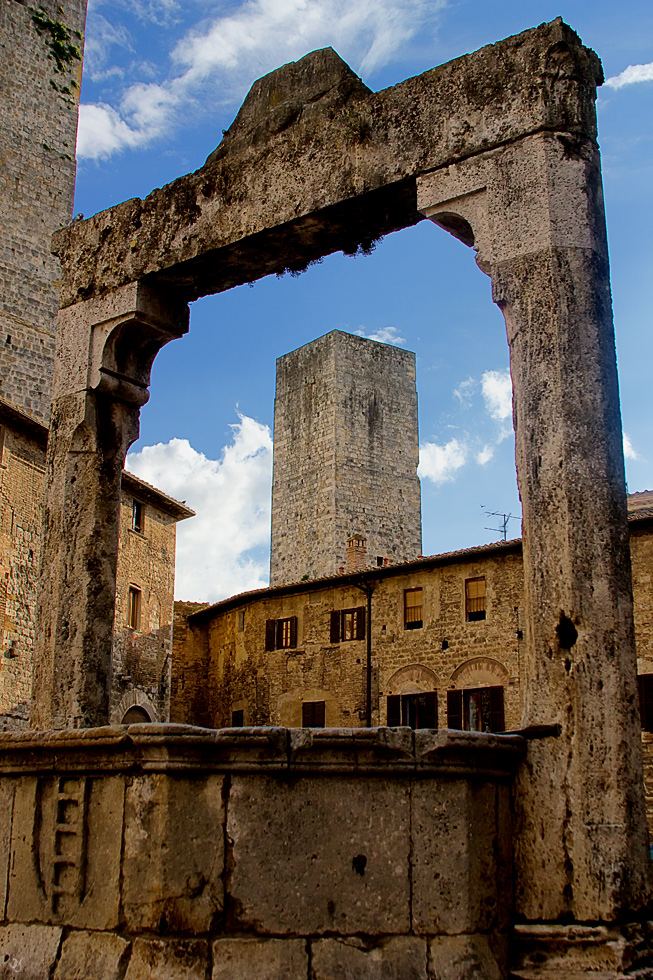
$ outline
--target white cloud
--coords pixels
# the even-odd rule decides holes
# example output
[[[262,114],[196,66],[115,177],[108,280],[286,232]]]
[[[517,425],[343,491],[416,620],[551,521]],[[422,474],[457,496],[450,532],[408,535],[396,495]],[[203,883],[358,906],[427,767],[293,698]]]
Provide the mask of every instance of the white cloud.
[[[316,48],[332,45],[357,71],[368,72],[385,64],[412,38],[435,28],[436,16],[448,0],[245,0],[231,14],[203,21],[177,42],[170,54],[171,61],[182,72],[159,84],[135,85],[126,90],[117,108],[101,104],[84,106],[80,118],[78,156],[99,159],[121,150],[146,145],[173,125],[175,118],[208,83],[214,83],[209,102],[233,103],[254,79]],[[139,6],[144,12],[155,10],[171,15],[176,4],[141,0]]]
[[[623,431],[623,449],[625,458],[635,461],[640,459],[640,456],[635,449],[628,435]]]
[[[123,25],[112,23],[101,14],[97,13],[93,10],[89,10],[86,29],[86,39],[84,49],[84,72],[89,74],[94,81],[109,75],[122,74],[122,70],[114,66],[108,69],[104,69],[112,47],[117,46],[131,50],[129,34]]]
[[[508,370],[502,371],[485,371],[481,379],[481,388],[487,411],[494,420],[501,422],[512,417],[512,387],[510,375]]]
[[[479,465],[483,466],[492,460],[494,453],[494,449],[491,445],[487,444],[476,455],[476,461]]]
[[[453,390],[453,394],[459,401],[463,407],[470,407],[472,402],[472,398],[477,388],[477,384],[474,378],[470,377],[461,382],[459,386]]]
[[[268,555],[270,531],[270,500],[272,461],[272,442],[269,428],[243,415],[233,427],[233,441],[223,449],[219,460],[212,460],[192,448],[186,439],[177,439],[144,448],[127,456],[126,467],[131,472],[193,508],[197,516],[181,522],[177,528],[176,596],[187,601],[216,601],[223,597],[266,585],[268,581]]]
[[[627,85],[653,80],[653,62],[639,65],[631,65],[619,74],[611,77],[606,80],[604,85],[615,89],[619,89]]]
[[[420,448],[420,458],[418,473],[420,479],[428,479],[437,485],[454,479],[456,472],[463,467],[467,459],[468,453],[467,447],[457,439],[453,438],[443,446],[435,443],[424,443]]]
[[[365,328],[361,328],[355,331],[356,335],[364,338],[383,343],[394,345],[406,344],[405,338],[401,337],[396,327],[392,326],[387,326],[368,333]]]

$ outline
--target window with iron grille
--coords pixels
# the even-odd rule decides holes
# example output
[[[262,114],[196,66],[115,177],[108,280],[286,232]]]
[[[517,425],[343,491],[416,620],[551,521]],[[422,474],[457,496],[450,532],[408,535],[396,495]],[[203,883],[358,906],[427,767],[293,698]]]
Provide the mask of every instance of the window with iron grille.
[[[437,691],[399,695],[388,695],[387,700],[387,723],[388,727],[406,726],[415,729],[437,729],[438,725],[437,718]]]
[[[479,577],[465,580],[465,602],[466,620],[470,622],[486,620],[486,582],[485,577]]]
[[[452,690],[447,692],[447,727],[460,730],[486,732],[505,732],[504,707],[504,686],[494,686],[476,689]]]
[[[423,628],[423,591],[421,587],[404,590],[404,630]]]
[[[330,623],[330,642],[333,644],[344,641],[365,639],[365,611],[363,607],[343,610],[335,610],[331,612]]]
[[[302,705],[302,726],[309,728],[325,728],[325,701],[315,701],[313,702],[304,702]]]
[[[272,619],[266,621],[265,650],[270,651],[277,649],[296,648],[297,644],[297,617],[294,616],[281,619]]]
[[[134,630],[140,630],[141,610],[141,590],[135,586],[130,586],[128,593],[127,622],[127,627]]]

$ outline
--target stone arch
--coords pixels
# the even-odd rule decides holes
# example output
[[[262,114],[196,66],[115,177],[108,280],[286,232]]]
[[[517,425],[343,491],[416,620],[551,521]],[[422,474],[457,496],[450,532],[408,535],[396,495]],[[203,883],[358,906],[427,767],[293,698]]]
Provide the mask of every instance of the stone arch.
[[[450,677],[449,687],[460,689],[490,686],[506,686],[510,678],[509,671],[502,663],[492,658],[482,656],[469,659],[454,670]]]
[[[437,690],[437,675],[429,668],[420,664],[411,664],[401,668],[392,675],[386,685],[388,695],[422,693]]]
[[[161,720],[155,707],[148,695],[142,691],[134,688],[126,692],[118,704],[112,712],[111,724],[127,724],[136,722],[125,722],[124,719],[128,712],[133,708],[139,708],[147,714],[149,722],[158,722]]]

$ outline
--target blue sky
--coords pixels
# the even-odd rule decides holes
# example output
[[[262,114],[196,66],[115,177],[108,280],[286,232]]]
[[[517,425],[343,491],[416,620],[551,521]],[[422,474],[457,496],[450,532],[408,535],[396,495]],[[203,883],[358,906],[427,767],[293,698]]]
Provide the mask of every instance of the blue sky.
[[[153,369],[151,400],[141,414],[141,437],[127,461],[135,472],[195,507],[199,515],[179,527],[177,580],[180,599],[213,599],[267,582],[271,440],[276,357],[336,328],[394,342],[416,352],[419,399],[424,553],[435,553],[497,539],[500,519],[484,512],[520,514],[514,469],[514,445],[509,410],[508,353],[502,316],[491,301],[490,282],[477,268],[471,251],[427,221],[384,239],[370,257],[329,256],[298,278],[272,277],[193,304],[190,335],[162,350]],[[647,394],[653,359],[653,278],[648,243],[653,212],[653,4],[648,0],[631,0],[625,5],[597,0],[300,0],[89,0],[75,211],[88,215],[197,169],[220,140],[255,78],[316,48],[331,44],[372,89],[380,89],[465,53],[560,15],[600,54],[609,83],[599,92],[599,136],[602,152],[629,490],[653,489],[653,455]],[[519,520],[511,520],[508,536],[520,534]]]

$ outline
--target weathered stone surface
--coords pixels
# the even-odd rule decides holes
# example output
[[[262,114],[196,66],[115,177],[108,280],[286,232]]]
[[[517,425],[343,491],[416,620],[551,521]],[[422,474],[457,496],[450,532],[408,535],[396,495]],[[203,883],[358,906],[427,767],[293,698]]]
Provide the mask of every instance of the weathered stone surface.
[[[511,906],[511,869],[512,857],[508,787],[498,787],[493,783],[459,779],[454,781],[420,782],[414,786],[412,800],[412,856],[413,878],[412,905],[413,929],[422,934],[486,932],[506,927]]]
[[[60,928],[45,925],[33,924],[26,925],[18,924],[11,924],[6,926],[0,926],[0,979],[5,980],[18,976],[23,980],[43,980],[49,976],[57,956],[62,933]]]
[[[358,532],[366,539],[367,555],[361,567],[376,565],[378,555],[393,563],[417,558],[422,551],[420,489],[417,473],[418,454],[417,395],[415,384],[415,356],[410,352],[336,330],[278,359],[276,377],[270,583],[274,585],[337,574],[347,564],[346,547],[348,535]],[[301,725],[301,716],[288,724]],[[360,595],[355,605],[362,605],[364,597]]]
[[[125,920],[130,932],[154,931],[202,933],[208,931],[216,915],[223,908],[224,828],[224,805],[222,797],[223,777],[210,775],[194,780],[154,774],[134,778],[126,792],[122,898]]]
[[[59,960],[56,967],[53,980],[104,980],[122,980],[130,950],[130,942],[117,935],[111,933],[85,932],[71,932],[64,940]]]
[[[133,199],[58,233],[55,244],[64,264],[63,307],[155,272],[177,285],[189,299],[293,266],[305,267],[307,261],[341,248],[354,252],[360,243],[416,221],[413,178],[420,172],[438,168],[543,128],[595,134],[594,87],[603,78],[597,56],[581,45],[576,34],[558,20],[440,66],[382,92],[368,94],[354,82],[336,112],[330,97],[304,105],[302,87],[294,99],[292,93],[296,78],[324,65],[324,52],[317,52],[256,82],[243,116],[211,162],[196,172],[152,193],[145,201]],[[267,100],[267,116],[259,123],[245,121],[250,105],[256,121]],[[281,104],[276,103],[274,91],[280,91]]]
[[[442,937],[431,940],[429,944],[429,976],[434,980],[503,980],[504,972],[499,965],[485,935],[461,935],[453,937]]]
[[[308,955],[305,940],[220,939],[213,943],[213,963],[211,980],[238,980],[243,977],[249,980],[305,980],[308,969]]]
[[[587,977],[599,977],[605,980],[620,980],[624,977],[646,977],[650,972],[650,953],[653,922],[641,922],[616,925],[550,924],[528,924],[515,926],[511,944],[511,976],[518,980],[555,980],[562,977],[566,980],[583,980]]]
[[[409,929],[409,886],[408,869],[409,795],[407,785],[400,780],[305,779],[287,783],[236,776],[233,780],[228,807],[227,834],[231,841],[231,875],[227,886],[233,911],[233,928],[255,928],[259,934],[318,933],[333,931],[344,933],[399,933]],[[274,867],[274,875],[260,875],[260,869]]]
[[[124,980],[206,980],[209,961],[209,951],[207,942],[197,940],[193,941],[155,940],[136,939],[125,975]]]
[[[15,781],[7,778],[0,778],[0,915],[5,919],[5,914],[7,895],[7,885],[9,868],[10,848],[14,799]]]
[[[398,937],[386,939],[376,944],[367,945],[355,938],[346,940],[334,939],[318,940],[312,943],[312,967],[314,980],[390,980],[427,980],[427,943],[415,937]]]
[[[11,921],[63,922],[80,929],[112,929],[118,925],[120,866],[123,826],[123,781],[114,775],[99,779],[63,775],[53,778],[25,777],[17,785],[13,817],[7,917]]]

